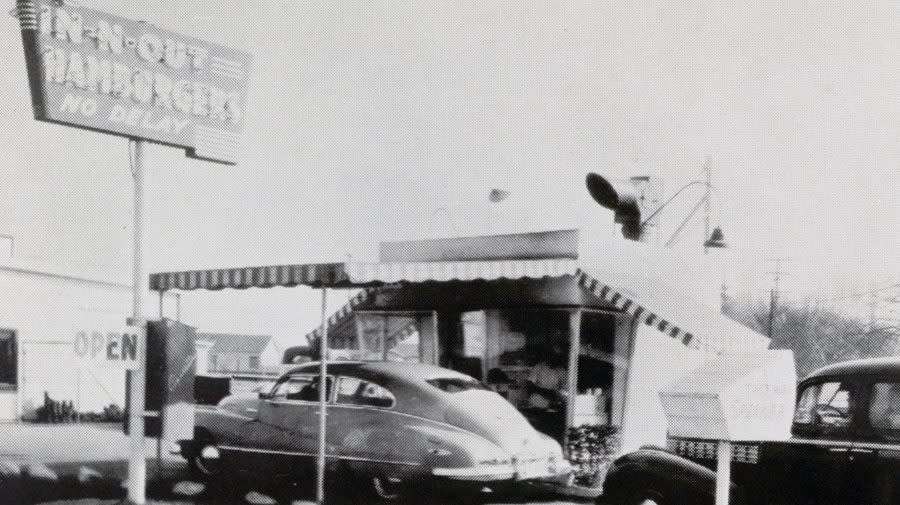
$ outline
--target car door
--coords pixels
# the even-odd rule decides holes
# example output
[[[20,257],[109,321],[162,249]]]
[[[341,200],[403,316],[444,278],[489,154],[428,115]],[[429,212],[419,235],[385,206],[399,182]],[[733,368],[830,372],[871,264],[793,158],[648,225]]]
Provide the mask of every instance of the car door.
[[[335,403],[330,415],[328,438],[329,444],[342,459],[375,465],[418,464],[419,454],[404,430],[404,422],[410,422],[409,418],[394,414],[392,410],[396,402],[394,394],[385,387],[368,380],[355,377],[343,376],[338,379]]]
[[[851,448],[848,483],[850,499],[857,503],[864,503],[876,505],[888,505],[900,502],[900,377],[874,377],[864,385],[865,401],[862,406],[862,416],[861,435]]]
[[[319,382],[318,376],[303,374],[295,374],[280,380],[274,387],[271,393],[260,402],[257,429],[253,430],[252,436],[255,450],[265,457],[265,461],[260,461],[261,466],[270,467],[274,464],[276,473],[309,463],[317,453],[318,433],[318,418],[316,414],[318,410]]]
[[[849,464],[853,447],[852,437],[857,420],[857,406],[859,395],[859,385],[852,379],[839,378],[823,380],[805,385],[801,391],[794,417],[792,447],[785,453],[788,458],[785,477],[792,488],[787,490],[800,502],[809,502],[823,504],[850,504],[847,484],[850,473]]]

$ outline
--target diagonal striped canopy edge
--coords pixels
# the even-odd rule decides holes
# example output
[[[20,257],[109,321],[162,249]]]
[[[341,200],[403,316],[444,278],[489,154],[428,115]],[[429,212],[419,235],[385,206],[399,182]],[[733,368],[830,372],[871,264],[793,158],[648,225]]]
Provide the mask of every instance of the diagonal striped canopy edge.
[[[599,281],[595,278],[579,268],[576,272],[576,279],[581,287],[598,297],[612,304],[618,309],[633,316],[637,321],[652,327],[691,348],[710,350],[708,346],[701,344],[694,334],[655,313],[635,300],[625,295],[619,290]]]

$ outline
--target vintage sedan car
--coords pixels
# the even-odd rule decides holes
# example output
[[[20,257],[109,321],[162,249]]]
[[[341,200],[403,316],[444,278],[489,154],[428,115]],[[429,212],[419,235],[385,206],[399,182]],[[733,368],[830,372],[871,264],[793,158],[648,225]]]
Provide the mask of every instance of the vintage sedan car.
[[[350,474],[364,479],[381,498],[395,497],[409,485],[439,479],[481,487],[526,480],[568,480],[572,468],[563,457],[559,443],[534,429],[510,403],[475,379],[455,371],[418,363],[398,362],[336,362],[328,365],[327,392],[327,461],[329,470],[348,470]],[[283,374],[269,392],[224,397],[215,407],[197,407],[194,440],[181,443],[181,451],[195,469],[212,478],[227,472],[293,479],[308,477],[317,456],[320,382],[318,363],[306,363]]]
[[[732,503],[751,505],[813,504],[818,505],[900,505],[900,358],[890,357],[843,362],[816,370],[799,383],[791,436],[788,440],[762,442],[744,441],[732,443]],[[605,505],[641,505],[664,504],[711,505],[714,501],[716,453],[716,442],[690,439],[669,439],[669,449],[646,447],[617,459],[607,474],[601,503]]]

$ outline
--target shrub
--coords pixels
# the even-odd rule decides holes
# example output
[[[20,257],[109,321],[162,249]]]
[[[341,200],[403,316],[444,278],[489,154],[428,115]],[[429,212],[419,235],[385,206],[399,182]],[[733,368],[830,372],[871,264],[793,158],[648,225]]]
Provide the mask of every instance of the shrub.
[[[588,487],[601,487],[609,466],[616,456],[620,446],[619,428],[614,426],[596,425],[583,425],[569,428],[567,432],[566,445],[569,462],[574,466],[575,480],[576,485]]]
[[[52,399],[47,392],[44,392],[44,401],[42,406],[37,408],[35,412],[35,421],[39,423],[57,423],[86,422],[122,422],[124,419],[124,413],[118,405],[114,404],[104,407],[102,412],[78,412],[75,407],[73,401],[60,401]]]

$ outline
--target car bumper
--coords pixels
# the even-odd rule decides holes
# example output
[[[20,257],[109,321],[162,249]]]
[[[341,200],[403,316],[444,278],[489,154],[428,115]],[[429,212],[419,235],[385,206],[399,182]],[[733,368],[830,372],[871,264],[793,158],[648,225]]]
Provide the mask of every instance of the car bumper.
[[[477,465],[468,467],[450,468],[436,468],[431,471],[434,476],[458,481],[482,482],[541,480],[559,481],[568,479],[572,472],[572,466],[567,462],[552,462],[546,461],[539,466],[532,464],[528,466],[504,465]]]

